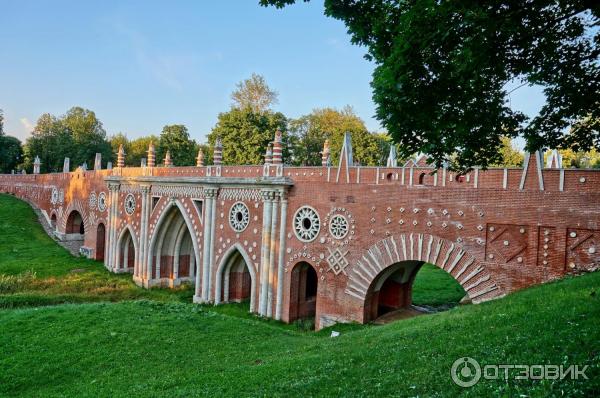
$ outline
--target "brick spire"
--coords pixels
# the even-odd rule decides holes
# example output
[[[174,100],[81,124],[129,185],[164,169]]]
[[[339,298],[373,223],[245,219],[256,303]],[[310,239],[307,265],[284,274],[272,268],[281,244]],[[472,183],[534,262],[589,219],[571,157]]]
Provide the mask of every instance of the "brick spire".
[[[151,141],[149,145],[149,148],[147,152],[148,156],[147,157],[147,166],[150,167],[155,167],[156,163],[155,152],[155,147],[152,141]]]
[[[173,166],[173,165],[171,157],[170,152],[168,149],[165,155],[164,161],[164,165],[165,167],[169,167]]]
[[[117,167],[124,167],[125,163],[125,153],[122,143],[119,147],[117,157]]]
[[[222,161],[222,145],[220,137],[217,137],[214,147],[213,156],[213,164],[216,165],[221,165]]]
[[[275,134],[275,138],[273,143],[272,156],[272,164],[273,164],[277,165],[282,164],[282,132],[278,129]]]
[[[322,166],[327,168],[330,164],[330,146],[329,141],[327,138],[324,143],[322,154]]]
[[[196,160],[196,167],[202,167],[204,163],[204,154],[202,148],[199,148],[198,154]]]

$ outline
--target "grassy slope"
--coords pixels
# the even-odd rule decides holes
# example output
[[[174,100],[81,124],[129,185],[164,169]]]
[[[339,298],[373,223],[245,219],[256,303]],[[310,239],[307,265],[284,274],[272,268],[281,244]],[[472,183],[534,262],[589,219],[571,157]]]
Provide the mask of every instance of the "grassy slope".
[[[162,300],[113,303],[100,303],[0,310],[0,395],[21,396],[184,396],[225,394],[230,395],[397,395],[405,396],[490,395],[548,395],[589,396],[600,393],[600,273],[569,279],[523,291],[491,303],[456,308],[440,314],[423,316],[380,327],[340,327],[343,336],[333,339],[327,337],[328,331],[303,333],[249,316],[239,317],[245,306],[201,307],[181,302],[188,292],[145,291],[134,286],[127,276],[111,276],[99,263],[62,256],[62,248],[53,253],[54,243],[44,235],[35,235],[35,242],[49,240],[46,253],[30,249],[30,254],[21,258],[31,268],[41,273],[44,262],[33,263],[37,258],[54,257],[56,278],[5,277],[0,285],[0,302],[15,304],[15,298],[32,294],[50,300],[65,293],[67,299],[57,301],[117,300],[137,297]],[[588,381],[536,382],[481,382],[474,388],[464,390],[452,384],[448,373],[452,362],[466,354],[484,363],[537,364],[589,364]],[[0,272],[22,272],[11,248],[34,247],[33,239],[21,240],[21,247],[2,239],[0,243]],[[15,205],[27,206],[14,199],[0,195],[0,232],[15,229],[6,215],[6,204],[10,204],[12,214],[16,214]],[[85,268],[88,272],[70,273],[71,268]],[[426,274],[425,280],[443,275]],[[45,285],[40,291],[31,283]],[[37,304],[30,299],[21,304]]]

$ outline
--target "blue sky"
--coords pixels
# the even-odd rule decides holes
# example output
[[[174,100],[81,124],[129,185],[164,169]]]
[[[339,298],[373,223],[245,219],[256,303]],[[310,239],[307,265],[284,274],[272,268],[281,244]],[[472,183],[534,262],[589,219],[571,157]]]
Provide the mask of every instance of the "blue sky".
[[[45,111],[59,116],[75,104],[95,111],[109,135],[124,131],[130,138],[153,133],[158,135],[165,124],[186,124],[193,138],[201,142],[216,122],[218,113],[229,109],[231,92],[237,83],[254,72],[264,75],[271,87],[279,92],[279,103],[274,108],[290,117],[297,117],[317,107],[351,105],[371,130],[380,130],[379,123],[373,118],[374,110],[369,83],[374,65],[363,59],[364,49],[351,45],[343,23],[324,16],[322,0],[299,4],[280,10],[258,6],[258,0],[182,1],[4,1],[0,15],[0,106],[5,112],[6,133],[25,139],[38,117]],[[536,110],[543,99],[538,90],[525,87],[512,95],[512,105],[529,113]]]

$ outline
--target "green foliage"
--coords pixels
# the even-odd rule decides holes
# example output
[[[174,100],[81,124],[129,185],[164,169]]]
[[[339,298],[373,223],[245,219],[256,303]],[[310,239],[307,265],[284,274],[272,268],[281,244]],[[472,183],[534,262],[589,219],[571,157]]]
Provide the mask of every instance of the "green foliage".
[[[276,104],[278,94],[269,87],[263,76],[253,73],[250,78],[244,80],[236,85],[236,89],[231,95],[234,108],[243,109],[248,108],[257,113],[261,113],[270,109],[272,105]]]
[[[147,152],[149,148],[150,143],[153,142],[155,146],[155,150],[159,145],[159,138],[153,134],[149,136],[144,136],[130,141],[128,146],[129,150],[126,157],[127,164],[133,166],[137,167],[141,165],[141,158],[147,158]]]
[[[492,166],[497,167],[522,167],[524,159],[524,154],[516,148],[514,146],[511,139],[506,136],[501,137],[501,142],[500,146],[498,150],[500,155],[500,160],[496,163],[492,164]]]
[[[376,63],[372,84],[377,117],[399,145],[403,156],[419,152],[427,153],[439,166],[453,155],[459,168],[464,169],[474,165],[486,166],[502,161],[497,150],[503,136],[513,138],[521,134],[526,140],[528,150],[563,147],[581,151],[600,147],[600,66],[598,62],[600,42],[600,7],[590,0],[549,0],[522,2],[480,1],[476,2],[369,0],[346,1],[325,0],[325,14],[345,23],[354,44],[367,48],[366,58]],[[510,108],[507,98],[514,86],[519,84],[543,86],[546,102],[540,112],[530,120],[523,114]],[[260,4],[280,7],[297,2],[293,0],[260,0]]]
[[[197,154],[197,145],[194,141],[190,139],[186,126],[182,125],[166,125],[161,132],[156,150],[157,158],[156,160],[157,164],[162,163],[167,151],[170,151],[171,158],[174,166],[190,166],[195,165],[195,158]]]
[[[269,111],[257,113],[248,108],[233,108],[229,111],[219,114],[218,121],[216,125],[208,136],[211,155],[217,137],[221,138],[223,149],[223,164],[235,164],[239,165],[250,164],[262,164],[268,143],[273,141],[277,129],[282,131],[284,162],[288,157],[287,119],[282,113]]]
[[[575,151],[571,149],[560,149],[559,152],[562,158],[562,168],[600,168],[600,152],[595,149],[586,152],[582,151]],[[546,151],[544,154],[544,162],[546,162],[552,151]]]
[[[0,173],[11,173],[12,170],[16,170],[17,166],[21,163],[23,156],[23,149],[20,140],[15,137],[0,134]]]
[[[373,166],[382,164],[383,160],[387,158],[387,153],[389,149],[388,138],[383,134],[373,134],[369,133],[364,123],[349,105],[340,110],[329,108],[315,109],[309,114],[290,121],[290,140],[293,150],[292,165],[321,166],[321,154],[325,140],[329,139],[330,143],[331,157],[332,164],[337,164],[342,146],[345,132],[350,132],[352,136],[352,142],[354,157],[354,161],[364,165]]]
[[[101,153],[104,163],[113,158],[110,144],[107,140],[102,124],[96,117],[94,112],[78,107],[73,107],[64,115],[58,118],[49,114],[44,114],[39,118],[31,136],[26,141],[24,148],[24,165],[27,170],[31,170],[35,156],[39,156],[41,161],[41,172],[61,172],[65,156],[69,158],[72,167],[85,163],[92,168],[96,153]]]

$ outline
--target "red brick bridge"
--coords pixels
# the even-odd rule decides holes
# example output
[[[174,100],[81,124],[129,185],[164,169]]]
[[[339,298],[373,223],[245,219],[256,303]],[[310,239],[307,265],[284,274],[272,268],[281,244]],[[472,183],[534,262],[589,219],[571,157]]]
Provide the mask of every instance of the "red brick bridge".
[[[164,166],[156,167],[153,147],[149,150],[147,166],[123,168],[123,154],[120,150],[117,167],[101,170],[98,160],[94,172],[83,169],[61,173],[0,176],[0,192],[12,193],[39,208],[60,239],[80,242],[83,255],[102,261],[111,272],[132,272],[134,281],[141,286],[176,286],[185,282],[195,284],[194,302],[220,303],[250,299],[250,311],[287,322],[314,315],[318,329],[339,322],[367,322],[392,309],[408,306],[411,302],[411,287],[416,273],[424,262],[436,264],[460,283],[473,303],[490,300],[514,291],[570,274],[596,270],[600,263],[600,170],[562,169],[555,152],[549,168],[544,166],[539,152],[526,156],[524,168],[478,170],[459,176],[445,169],[433,169],[420,160],[397,167],[392,154],[386,167],[353,167],[351,142],[347,135],[338,166],[330,166],[328,148],[324,149],[322,167],[289,167],[282,164],[280,136],[276,136],[272,150],[268,150],[264,166],[222,166],[220,147],[216,145],[213,165],[204,166],[201,152],[196,167],[171,167],[168,155]]]

